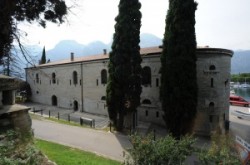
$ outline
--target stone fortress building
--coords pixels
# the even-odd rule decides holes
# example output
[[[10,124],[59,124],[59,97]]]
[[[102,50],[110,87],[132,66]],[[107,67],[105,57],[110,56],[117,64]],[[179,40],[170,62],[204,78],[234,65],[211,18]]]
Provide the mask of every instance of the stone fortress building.
[[[47,63],[33,67],[26,68],[26,78],[32,89],[32,100],[35,102],[66,108],[74,109],[76,111],[84,112],[101,115],[108,115],[106,104],[106,89],[108,77],[108,66],[109,56],[105,49],[103,54],[75,58],[72,52],[69,59]],[[233,52],[229,50],[215,48],[201,47],[196,50],[197,56],[197,65],[198,97],[197,116],[194,129],[196,134],[205,135],[209,135],[214,130],[219,130],[224,131],[224,123],[228,120],[230,84],[230,77],[231,59]],[[138,108],[137,116],[137,120],[161,125],[165,124],[162,117],[163,113],[159,96],[159,92],[161,83],[160,78],[161,78],[160,71],[161,63],[160,59],[162,47],[150,47],[148,48],[142,48],[140,52],[143,60],[141,64],[142,68],[142,85],[141,104]]]

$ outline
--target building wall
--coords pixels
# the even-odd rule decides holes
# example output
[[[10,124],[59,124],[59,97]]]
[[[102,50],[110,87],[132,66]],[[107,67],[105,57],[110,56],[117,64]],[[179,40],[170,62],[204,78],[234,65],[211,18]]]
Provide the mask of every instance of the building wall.
[[[102,83],[101,73],[103,69],[107,71],[108,63],[108,59],[103,59],[99,60],[60,65],[56,65],[26,69],[27,75],[27,82],[31,85],[33,101],[50,105],[52,105],[52,96],[55,95],[58,102],[56,106],[74,109],[74,101],[77,101],[79,105],[79,111],[102,115],[108,115],[105,98],[106,92],[106,83]],[[199,91],[198,96],[197,117],[194,131],[198,134],[208,135],[212,131],[218,128],[223,131],[224,125],[224,121],[228,119],[228,113],[229,105],[228,101],[230,89],[229,88],[232,51],[221,49],[203,48],[205,49],[197,49],[197,78]],[[151,77],[151,83],[142,85],[141,104],[137,112],[138,120],[163,125],[165,124],[162,117],[163,113],[161,109],[161,105],[159,93],[160,87],[160,68],[161,64],[160,59],[160,53],[144,56],[142,56],[142,69],[149,66]],[[73,71],[76,71],[78,75],[78,83],[74,85],[73,82]],[[56,83],[52,84],[52,73],[56,73]],[[36,80],[36,74],[39,73],[39,80],[37,84]],[[211,68],[212,64],[215,68]]]
[[[32,90],[32,101],[37,102],[45,104],[52,105],[52,96],[55,96],[57,99],[57,107],[72,108],[73,110],[73,102],[76,101],[79,103],[78,107],[80,111],[82,106],[80,98],[81,94],[81,88],[80,81],[82,81],[80,76],[81,70],[80,64],[71,64],[69,65],[59,65],[51,67],[41,68],[34,68],[26,70],[27,77],[27,81],[30,85]],[[77,84],[73,84],[73,72],[76,71],[77,73],[78,80]],[[53,79],[52,74],[55,73],[55,81],[53,81]],[[36,75],[38,74],[38,80],[36,76]]]
[[[106,83],[102,83],[101,80],[101,71],[105,69],[107,73],[108,72],[107,67],[108,63],[106,59],[101,61],[88,63],[84,63],[83,66],[83,93],[84,107],[84,111],[90,113],[105,115],[108,115],[106,103],[105,99],[101,100],[106,96]]]
[[[160,58],[160,54],[149,57],[144,57],[141,65],[142,69],[146,67],[149,67],[151,71],[151,84],[149,85],[142,85],[141,101],[141,105],[138,109],[138,120],[141,121],[149,122],[157,124],[164,125],[164,121],[162,119],[162,115],[163,113],[161,109],[161,103],[159,98],[160,82],[160,73],[159,75],[161,63]],[[146,100],[150,100],[151,104],[144,104],[145,99]]]
[[[230,73],[232,52],[227,50],[219,49],[198,49],[197,70],[197,79],[199,92],[198,93],[198,99],[197,114],[195,126],[194,131],[198,134],[204,135],[208,135],[214,131],[219,131],[223,132],[225,131],[224,127],[225,121],[229,121],[229,105],[230,83]]]

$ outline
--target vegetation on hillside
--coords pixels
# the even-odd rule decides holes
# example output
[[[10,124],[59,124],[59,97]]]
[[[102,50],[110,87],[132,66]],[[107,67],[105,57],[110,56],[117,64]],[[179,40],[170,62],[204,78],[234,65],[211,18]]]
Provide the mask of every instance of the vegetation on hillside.
[[[124,116],[135,112],[137,107],[140,103],[141,85],[140,75],[141,73],[141,67],[140,65],[142,60],[140,54],[140,45],[139,47],[140,37],[141,15],[140,11],[141,5],[138,0],[120,0],[119,7],[119,13],[116,18],[115,31],[113,38],[112,49],[110,53],[110,59],[108,67],[109,77],[107,88],[106,90],[107,94],[107,101],[109,117],[118,131],[122,131],[124,124]]]
[[[235,143],[234,143],[232,138],[228,135],[222,135],[216,134],[211,137],[211,144],[209,148],[207,149],[201,149],[197,150],[198,156],[201,163],[201,164],[208,165],[213,164],[218,165],[216,164],[229,165],[237,165],[241,164],[240,159],[240,157],[235,148]]]
[[[130,165],[150,165],[148,164],[157,165],[172,165],[183,164],[187,157],[191,155],[194,151],[194,149],[193,145],[195,141],[192,137],[187,136],[180,139],[181,140],[177,140],[172,136],[166,136],[166,137],[155,140],[154,139],[152,135],[153,134],[150,134],[146,136],[141,137],[143,136],[135,135],[131,136],[131,140],[133,147],[133,148],[129,150],[130,155],[129,155],[125,164]]]
[[[173,0],[169,2],[169,8],[166,20],[166,25],[163,43],[163,50],[161,58],[162,67],[161,70],[161,79],[162,83],[160,92],[162,104],[162,108],[164,112],[164,118],[168,131],[172,133],[176,138],[180,137],[191,131],[194,118],[196,114],[197,98],[197,93],[196,62],[196,48],[195,23],[195,11],[197,7],[197,3],[192,0]]]
[[[30,133],[23,135],[25,134],[20,134],[20,132],[12,130],[8,130],[7,132],[0,132],[0,165],[51,165],[54,163],[49,162],[47,158],[34,146],[33,139],[33,135]]]
[[[244,83],[245,82],[250,83],[250,73],[242,73],[238,74],[232,74],[231,77],[231,81],[233,82],[237,82]]]
[[[240,161],[239,156],[235,149],[235,144],[233,140],[227,135],[213,135],[211,139],[211,145],[205,146],[200,146],[200,144],[197,145],[197,140],[190,136],[185,136],[180,138],[180,140],[176,140],[173,136],[169,135],[162,138],[156,139],[150,133],[149,135],[143,136],[135,135],[131,136],[131,140],[133,147],[128,150],[130,154],[127,157],[125,164],[130,165],[146,165],[150,164],[157,165],[172,165],[193,164],[188,161],[193,161],[195,160],[198,164],[203,165],[237,165],[241,164]],[[192,156],[192,159],[187,160],[188,156]]]

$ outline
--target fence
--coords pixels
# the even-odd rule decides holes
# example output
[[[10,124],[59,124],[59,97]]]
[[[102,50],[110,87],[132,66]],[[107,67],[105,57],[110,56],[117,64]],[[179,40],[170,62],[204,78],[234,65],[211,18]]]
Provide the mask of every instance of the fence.
[[[33,108],[32,112],[35,114],[37,114],[35,113],[42,115],[40,116],[46,115],[50,118],[53,118],[51,117],[58,119],[58,120],[62,120],[70,122],[79,123],[79,125],[84,126],[82,125],[87,125],[93,128],[95,128],[95,120],[93,119],[82,117],[71,116],[70,113],[61,113],[60,115],[60,112],[55,112],[50,110],[38,109]]]

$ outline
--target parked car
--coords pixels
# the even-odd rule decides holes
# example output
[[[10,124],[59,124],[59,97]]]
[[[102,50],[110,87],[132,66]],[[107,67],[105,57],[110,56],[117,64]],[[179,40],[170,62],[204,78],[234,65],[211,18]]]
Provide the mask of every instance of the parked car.
[[[243,98],[239,96],[235,95],[230,95],[230,101],[229,101],[231,105],[238,105],[242,106],[249,107],[250,102],[247,101]]]

